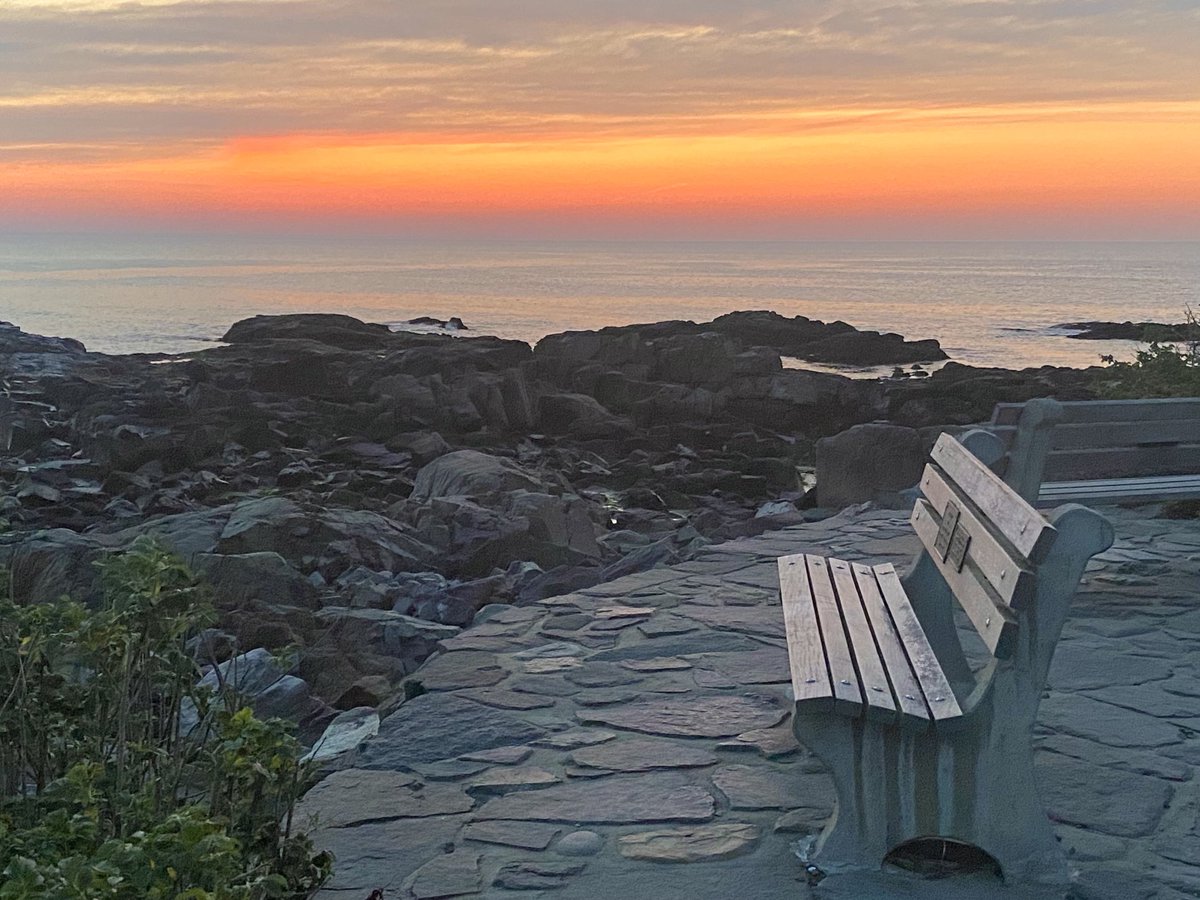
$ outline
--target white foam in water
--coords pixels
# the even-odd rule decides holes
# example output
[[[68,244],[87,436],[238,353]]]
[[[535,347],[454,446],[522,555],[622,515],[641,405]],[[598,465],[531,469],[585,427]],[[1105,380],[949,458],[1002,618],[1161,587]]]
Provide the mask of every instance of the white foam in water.
[[[1200,306],[1200,243],[422,243],[372,239],[0,236],[0,316],[30,331],[78,338],[93,350],[112,352],[195,352],[247,315],[330,311],[393,325],[420,316],[461,317],[469,328],[462,336],[490,334],[533,341],[551,332],[672,319],[707,320],[731,310],[765,309],[938,340],[961,363],[1013,366],[1096,364],[1101,353],[1129,354],[1135,344],[1073,340],[1051,328],[1058,323],[1088,320],[1181,321],[1185,305]]]

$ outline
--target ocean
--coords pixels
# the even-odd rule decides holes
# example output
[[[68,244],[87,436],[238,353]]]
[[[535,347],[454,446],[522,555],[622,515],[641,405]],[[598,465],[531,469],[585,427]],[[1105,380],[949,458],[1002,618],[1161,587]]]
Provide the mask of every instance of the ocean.
[[[1181,321],[1186,306],[1200,307],[1200,243],[1080,243],[424,242],[377,238],[52,236],[0,236],[0,318],[33,332],[78,338],[91,349],[110,353],[194,351],[215,341],[235,321],[256,314],[334,311],[389,325],[420,316],[461,317],[472,332],[533,341],[551,332],[672,319],[707,320],[731,310],[764,309],[900,333],[910,338],[937,338],[953,359],[969,364],[1013,367],[1096,364],[1101,353],[1131,356],[1133,343],[1072,340],[1052,328],[1058,323],[1083,320]]]

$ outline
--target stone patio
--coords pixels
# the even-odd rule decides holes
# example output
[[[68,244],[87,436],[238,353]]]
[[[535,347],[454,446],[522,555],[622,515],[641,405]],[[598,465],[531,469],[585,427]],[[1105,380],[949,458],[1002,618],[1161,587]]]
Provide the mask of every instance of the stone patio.
[[[790,730],[788,667],[774,562],[778,555],[806,551],[906,565],[918,546],[902,512],[858,509],[824,521],[714,546],[693,562],[639,574],[525,608],[491,606],[410,679],[426,691],[384,719],[379,733],[347,758],[302,801],[301,820],[312,822],[315,841],[338,856],[335,874],[320,900],[365,900],[378,888],[385,898],[485,897],[626,898],[728,898],[1032,896],[974,880],[915,881],[911,876],[880,873],[860,882],[828,880],[813,891],[794,848],[821,827],[833,805],[832,785],[819,762],[796,744]],[[1195,771],[1200,753],[1200,522],[1153,519],[1143,510],[1105,509],[1117,529],[1117,545],[1091,564],[1058,649],[1035,740],[1043,796],[1075,875],[1073,895],[1088,900],[1200,898],[1200,806]]]

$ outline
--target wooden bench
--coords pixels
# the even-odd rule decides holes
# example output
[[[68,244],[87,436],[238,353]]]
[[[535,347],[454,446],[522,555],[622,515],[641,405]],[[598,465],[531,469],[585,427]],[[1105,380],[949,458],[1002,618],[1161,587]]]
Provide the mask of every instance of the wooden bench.
[[[952,436],[942,435],[933,450],[910,521],[925,548],[903,578],[891,564],[867,565],[813,555],[784,556],[778,564],[795,702],[794,728],[797,738],[830,766],[839,797],[836,811],[807,858],[827,873],[854,868],[878,868],[889,852],[914,839],[937,837],[961,841],[984,850],[998,862],[1007,881],[1061,881],[1066,871],[1033,780],[1031,734],[1050,661],[1072,598],[1090,557],[1112,545],[1113,531],[1105,517],[1073,503],[1044,518]],[[959,607],[982,643],[975,648],[987,662],[973,672],[961,640],[954,607]]]
[[[988,429],[999,438],[1005,462],[1001,464],[1004,481],[1033,505],[1047,506],[1070,501],[1083,503],[1146,502],[1200,498],[1200,398],[1059,402],[1043,398],[1018,404],[998,404]]]

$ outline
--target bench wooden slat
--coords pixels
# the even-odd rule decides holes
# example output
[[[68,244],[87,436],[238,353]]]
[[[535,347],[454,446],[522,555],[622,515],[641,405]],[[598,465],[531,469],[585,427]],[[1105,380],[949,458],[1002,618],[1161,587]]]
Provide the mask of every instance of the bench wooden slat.
[[[862,704],[862,694],[857,674],[827,563],[823,557],[807,554],[806,561],[822,639],[828,664],[835,711],[847,714],[854,714]]]
[[[962,710],[916,615],[892,564],[875,565],[872,570],[908,657],[911,666],[921,687],[935,724],[962,717]]]
[[[1035,563],[1041,560],[1054,540],[1055,530],[1031,505],[1020,498],[1000,479],[951,436],[942,433],[932,450],[932,458],[941,468],[963,491],[971,496],[980,511],[1023,557]]]
[[[1060,401],[1064,415],[1063,421],[1070,423],[1113,421],[1151,421],[1175,418],[1194,418],[1200,416],[1200,397],[1184,398],[1150,398],[1119,400],[1075,401]]]
[[[1047,455],[1042,479],[1051,481],[1092,480],[1117,477],[1141,477],[1176,474],[1200,474],[1200,444],[1178,444],[1166,446],[1116,447],[1069,450],[1052,450]]]
[[[1080,423],[1120,421],[1125,422],[1141,421],[1146,422],[1177,418],[1200,418],[1200,398],[1156,398],[1148,399],[1098,401],[1060,401],[1063,412],[1063,423]],[[991,424],[997,426],[1016,426],[1024,407],[1025,403],[1000,403],[994,408]]]
[[[828,564],[851,645],[865,703],[867,717],[874,720],[895,722],[897,718],[897,711],[886,669],[875,642],[875,637],[865,611],[858,587],[849,563],[841,559],[829,558]]]
[[[1052,451],[1121,447],[1139,447],[1156,444],[1200,444],[1200,418],[1172,418],[1168,419],[1132,422],[1128,421],[1103,421],[1083,423],[1061,422],[1055,427],[1051,444]]]
[[[972,569],[970,560],[961,572],[937,553],[930,551],[929,556],[976,628],[981,638],[995,656],[1002,658],[1011,654],[1015,640],[1017,621],[1015,615]],[[926,548],[933,548],[942,519],[927,501],[919,499],[910,520]]]
[[[851,567],[866,612],[887,671],[895,701],[901,716],[901,726],[920,730],[929,726],[930,714],[921,686],[913,670],[903,643],[881,592],[874,570],[862,563],[854,563]]]
[[[948,503],[953,502],[960,510],[960,528],[965,527],[972,539],[967,552],[998,597],[1009,606],[1019,609],[1032,598],[1035,584],[1035,576],[1008,541],[993,532],[974,507],[972,501],[947,480],[937,466],[927,465],[920,484],[922,492],[939,516],[943,516]]]
[[[778,561],[782,605],[786,631],[794,697],[798,703],[804,703],[817,709],[832,708],[833,698],[826,657],[819,629],[806,561],[803,554],[780,557]]]
[[[1077,494],[1082,495],[1131,492],[1135,493],[1185,491],[1200,488],[1200,475],[1187,475],[1185,476],[1165,476],[1157,478],[1118,479],[1105,479],[1082,481],[1045,482],[1042,486],[1042,492],[1062,495]]]
[[[1171,479],[1147,480],[1139,479],[1135,480],[1115,479],[1090,482],[1048,482],[1041,486],[1038,501],[1040,505],[1049,505],[1066,502],[1105,502],[1159,501],[1177,499],[1200,499],[1200,476],[1185,476]]]

